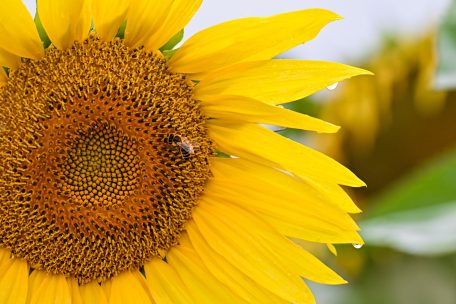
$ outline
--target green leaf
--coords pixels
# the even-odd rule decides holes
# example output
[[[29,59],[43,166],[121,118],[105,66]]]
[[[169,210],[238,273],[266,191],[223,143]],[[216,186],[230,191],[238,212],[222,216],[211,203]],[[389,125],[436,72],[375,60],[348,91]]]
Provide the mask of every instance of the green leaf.
[[[453,2],[448,11],[447,15],[442,24],[438,36],[438,48],[439,60],[435,80],[435,87],[438,89],[449,89],[456,88],[456,1]]]
[[[160,52],[161,50],[162,52],[171,50],[183,39],[184,33],[184,29],[183,29],[180,31],[175,35],[164,45],[160,48]]]
[[[175,54],[176,50],[165,50],[161,52],[163,53],[163,54],[166,59],[168,60]]]
[[[43,45],[45,49],[49,47],[51,44],[51,42],[40,20],[38,13],[36,13],[34,21],[40,38],[43,43]]]
[[[119,28],[118,32],[116,36],[117,37],[121,39],[124,39],[125,35],[125,31],[127,23],[126,19],[125,21],[123,21]]]
[[[426,165],[404,179],[375,200],[371,202],[375,207],[368,212],[366,218],[360,223],[362,235],[367,245],[374,246],[387,246],[411,254],[425,255],[446,254],[456,251],[456,149]]]

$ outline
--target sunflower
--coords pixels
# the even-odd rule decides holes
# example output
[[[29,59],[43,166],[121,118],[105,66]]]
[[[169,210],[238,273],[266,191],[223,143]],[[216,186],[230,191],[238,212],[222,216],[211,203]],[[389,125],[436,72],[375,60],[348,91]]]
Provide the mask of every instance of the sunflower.
[[[265,18],[246,18],[216,25],[193,36],[175,51],[168,48],[200,6],[201,0],[136,1],[112,0],[38,0],[35,23],[20,0],[2,0],[0,6],[0,60],[1,68],[0,108],[0,303],[314,303],[314,297],[302,278],[326,284],[338,284],[346,282],[311,254],[292,242],[291,237],[326,244],[333,250],[333,243],[363,243],[349,214],[360,212],[340,186],[364,186],[353,173],[326,156],[272,132],[265,124],[322,132],[336,132],[338,127],[320,120],[285,109],[280,104],[300,99],[341,80],[369,72],[341,64],[317,61],[271,60],[275,55],[315,37],[322,27],[341,17],[327,10],[315,9],[292,12]]]

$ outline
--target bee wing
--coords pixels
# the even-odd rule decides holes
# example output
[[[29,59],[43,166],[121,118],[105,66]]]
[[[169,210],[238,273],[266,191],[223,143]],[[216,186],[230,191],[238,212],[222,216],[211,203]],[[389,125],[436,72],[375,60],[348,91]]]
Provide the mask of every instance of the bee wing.
[[[192,147],[199,147],[198,143],[194,141],[191,141],[189,142]]]

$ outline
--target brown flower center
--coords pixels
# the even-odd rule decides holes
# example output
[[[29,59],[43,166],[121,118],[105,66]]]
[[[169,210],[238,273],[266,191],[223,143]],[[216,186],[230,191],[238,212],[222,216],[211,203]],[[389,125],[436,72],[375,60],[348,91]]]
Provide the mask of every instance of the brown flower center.
[[[28,261],[34,268],[78,278],[81,283],[105,280],[126,269],[137,269],[146,261],[154,257],[163,256],[169,248],[177,244],[181,232],[200,196],[210,175],[208,160],[214,151],[205,126],[205,118],[200,111],[198,102],[192,98],[193,85],[183,75],[170,73],[161,54],[126,47],[119,38],[108,43],[92,37],[82,43],[77,43],[69,50],[48,49],[45,57],[37,61],[24,60],[20,68],[12,72],[7,85],[0,90],[0,246],[10,248],[14,256]]]

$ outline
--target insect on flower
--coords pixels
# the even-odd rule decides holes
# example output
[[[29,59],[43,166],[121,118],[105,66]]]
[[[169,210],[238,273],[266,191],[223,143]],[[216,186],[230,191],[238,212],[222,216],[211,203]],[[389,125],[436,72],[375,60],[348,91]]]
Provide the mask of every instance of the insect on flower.
[[[184,159],[188,159],[189,158],[191,154],[195,154],[195,148],[199,146],[198,145],[197,143],[190,140],[186,137],[181,136],[177,134],[169,134],[166,138],[166,142],[170,144],[172,144],[180,148],[180,151]]]

